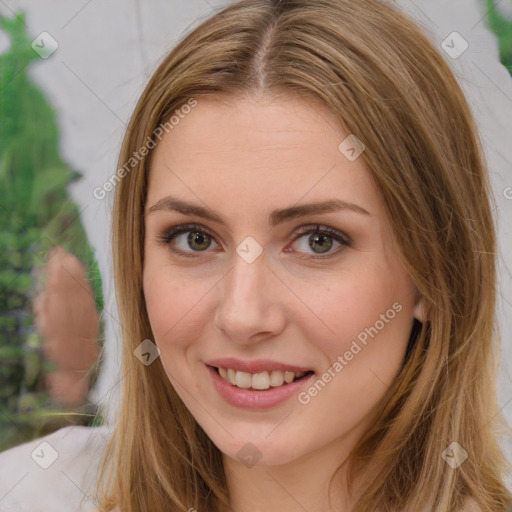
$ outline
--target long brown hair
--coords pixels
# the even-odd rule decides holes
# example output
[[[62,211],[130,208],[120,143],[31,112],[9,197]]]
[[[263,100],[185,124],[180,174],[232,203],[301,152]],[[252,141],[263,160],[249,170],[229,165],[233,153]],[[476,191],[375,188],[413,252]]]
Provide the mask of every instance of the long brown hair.
[[[142,290],[144,211],[152,150],[141,156],[141,149],[158,143],[159,125],[171,130],[171,117],[192,101],[200,102],[203,95],[294,94],[322,102],[338,117],[341,128],[363,140],[367,150],[362,154],[385,204],[408,271],[423,299],[425,318],[401,370],[382,401],[380,419],[370,427],[352,452],[350,472],[366,483],[353,512],[398,511],[460,512],[470,499],[484,512],[504,511],[512,498],[503,481],[507,463],[498,444],[498,429],[505,429],[496,398],[498,339],[495,329],[495,233],[490,204],[492,197],[480,139],[465,98],[447,63],[417,25],[395,6],[378,0],[291,0],[287,1],[241,0],[211,16],[180,41],[154,72],[134,111],[121,150],[113,216],[113,258],[117,299],[124,335],[122,401],[114,432],[103,455],[95,494],[102,509],[110,510],[116,503],[122,512],[221,511],[230,509],[221,453],[198,425],[172,387],[159,360],[149,366],[142,365],[132,352],[145,338],[153,339]],[[456,469],[447,464],[441,454],[454,441],[468,452],[468,459]]]

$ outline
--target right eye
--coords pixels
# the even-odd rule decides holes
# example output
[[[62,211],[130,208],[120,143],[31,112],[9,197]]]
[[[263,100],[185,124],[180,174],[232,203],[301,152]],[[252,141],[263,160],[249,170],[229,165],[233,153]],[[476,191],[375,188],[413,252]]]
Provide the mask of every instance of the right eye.
[[[203,226],[196,224],[185,224],[171,227],[162,234],[158,236],[158,243],[165,245],[174,253],[186,257],[197,257],[193,253],[205,252],[210,246],[214,238]]]

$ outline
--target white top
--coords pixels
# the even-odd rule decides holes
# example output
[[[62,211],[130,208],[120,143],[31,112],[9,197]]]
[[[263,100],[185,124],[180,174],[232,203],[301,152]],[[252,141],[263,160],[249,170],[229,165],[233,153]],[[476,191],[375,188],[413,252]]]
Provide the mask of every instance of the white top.
[[[101,453],[109,434],[109,428],[105,426],[98,427],[70,426],[58,430],[51,434],[20,445],[0,453],[0,512],[97,512],[98,510],[90,497]]]

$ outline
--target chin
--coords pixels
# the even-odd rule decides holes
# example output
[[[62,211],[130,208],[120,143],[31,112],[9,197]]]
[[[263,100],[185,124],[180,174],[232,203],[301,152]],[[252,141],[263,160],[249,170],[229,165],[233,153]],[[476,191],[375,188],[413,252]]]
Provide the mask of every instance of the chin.
[[[286,444],[280,439],[276,438],[275,440],[265,439],[266,434],[258,436],[247,435],[244,440],[239,440],[235,441],[231,439],[228,444],[220,443],[221,444],[214,443],[221,452],[226,456],[249,467],[258,466],[277,466],[290,463],[302,456],[302,452],[297,451],[295,443]]]

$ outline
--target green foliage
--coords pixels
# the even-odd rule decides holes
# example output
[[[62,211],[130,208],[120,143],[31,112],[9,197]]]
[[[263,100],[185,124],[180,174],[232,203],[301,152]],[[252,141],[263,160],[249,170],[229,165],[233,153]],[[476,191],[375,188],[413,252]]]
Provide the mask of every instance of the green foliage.
[[[68,168],[60,156],[58,148],[58,130],[53,109],[42,93],[28,77],[27,70],[32,62],[40,59],[31,46],[31,39],[26,32],[23,12],[10,19],[0,15],[0,27],[10,35],[11,48],[0,56],[0,328],[0,450],[35,437],[47,423],[48,412],[55,412],[55,406],[45,390],[43,378],[48,367],[41,354],[41,340],[35,329],[32,309],[37,271],[46,261],[48,248],[59,245],[75,255],[85,264],[94,291],[98,310],[102,309],[101,283],[97,263],[81,222],[79,209],[68,197],[67,184],[81,176]]]
[[[488,13],[488,24],[490,28],[496,35],[498,37],[500,53],[500,59],[502,63],[512,75],[512,19],[508,19],[499,12],[495,5],[494,0],[485,0]]]

